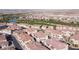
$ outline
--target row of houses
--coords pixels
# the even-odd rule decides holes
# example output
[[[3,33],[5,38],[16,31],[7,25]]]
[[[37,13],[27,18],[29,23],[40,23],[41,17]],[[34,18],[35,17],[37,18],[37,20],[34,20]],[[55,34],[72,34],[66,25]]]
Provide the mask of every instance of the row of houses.
[[[13,32],[13,35],[17,40],[20,44],[21,46],[24,50],[45,50],[43,49],[47,50],[47,48],[43,46],[39,43],[35,42],[33,37],[30,36],[30,35],[23,31],[21,30],[19,31],[15,30],[17,31]]]
[[[42,26],[43,28],[40,28],[40,26],[39,27],[35,27],[35,26],[31,25],[31,27],[30,26],[28,28],[23,29],[24,32],[25,32],[33,38],[33,41],[40,43],[41,42],[43,45],[46,46],[47,48],[51,49],[51,48],[49,48],[49,46],[48,45],[51,45],[47,43],[46,43],[48,41],[50,42],[50,39],[52,42],[55,42],[51,40],[56,40],[56,42],[60,42],[60,43],[57,43],[58,46],[61,43],[60,48],[62,46],[62,43],[63,43],[63,45],[65,46],[65,48],[63,48],[63,49],[68,49],[69,46],[73,45],[74,46],[74,44],[76,44],[79,45],[78,43],[79,41],[78,41],[78,36],[79,35],[78,32],[79,32],[79,28],[78,27],[69,27],[69,26],[58,26],[56,27],[56,30],[52,26],[47,27],[47,26]],[[73,36],[76,36],[76,37],[73,37]],[[76,40],[76,37],[77,37],[77,40]],[[53,48],[53,49],[56,49],[56,48]],[[72,37],[74,38],[72,39]],[[79,47],[77,46],[77,48]],[[71,44],[69,45],[69,44]],[[63,42],[64,42],[64,43]],[[48,44],[48,45],[47,45]],[[51,44],[52,45],[52,44]],[[62,49],[62,48],[61,49]]]
[[[48,44],[47,41],[54,40],[57,41],[58,46],[60,44],[61,46],[59,46],[60,47],[60,49],[68,49],[68,45],[60,41],[59,41],[59,38],[57,37],[58,35],[60,36],[63,38],[61,35],[59,35],[59,34],[62,34],[62,33],[58,32],[55,30],[52,29],[51,30],[45,30],[43,31],[41,29],[31,27],[27,28],[17,31],[17,30],[15,32],[13,32],[13,34],[16,38],[18,40],[24,49],[30,49],[33,48],[33,49],[37,49],[37,48],[32,47],[33,45],[35,45],[35,47],[38,46],[40,44],[41,47],[40,47],[39,49],[42,49],[43,50],[43,48],[50,49],[51,50],[57,49],[55,46],[54,48],[49,48],[49,45],[53,45],[53,44],[46,45]],[[28,45],[31,46],[31,47],[28,47]],[[65,46],[62,48],[62,46]],[[55,39],[52,39],[55,38]],[[54,42],[54,41],[51,41]],[[64,44],[64,45],[61,45]],[[43,48],[40,48],[43,47]],[[52,30],[52,32],[51,31]],[[56,32],[54,33],[54,32]],[[60,38],[60,39],[62,39]],[[32,44],[34,44],[32,45]],[[49,28],[50,29],[50,28]],[[59,34],[58,33],[59,33]],[[61,43],[61,44],[60,43]],[[30,45],[31,44],[31,45]],[[31,46],[32,45],[32,46]]]
[[[43,25],[45,26],[37,25],[29,25],[25,24],[27,25],[23,24],[19,24],[7,23],[7,26],[9,27],[2,29],[0,29],[0,31],[1,33],[10,34],[14,36],[22,47],[23,49],[28,50],[26,49],[33,50],[31,49],[35,50],[39,49],[37,50],[55,50],[68,49],[69,44],[71,45],[69,46],[72,46],[78,48],[79,46],[79,40],[78,39],[79,35],[78,31],[79,33],[79,28],[77,27],[73,27],[57,25],[55,30],[53,26],[49,26]],[[66,43],[70,43],[68,44]]]
[[[60,20],[66,22],[70,22],[74,21],[79,22],[78,18],[79,20],[79,16],[77,14],[76,16],[72,15],[56,15],[52,14],[52,15],[49,14],[45,15],[39,14],[36,14],[32,15],[20,16],[19,19],[40,19],[38,20],[43,19],[49,19],[47,20],[52,19]]]

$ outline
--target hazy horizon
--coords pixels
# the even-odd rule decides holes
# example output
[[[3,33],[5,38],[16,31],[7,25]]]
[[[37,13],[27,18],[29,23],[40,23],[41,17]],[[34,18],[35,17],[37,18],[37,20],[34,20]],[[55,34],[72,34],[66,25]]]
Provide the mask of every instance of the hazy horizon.
[[[0,9],[0,13],[3,14],[9,14],[12,13],[10,14],[14,13],[12,14],[21,13],[48,13],[61,14],[79,14],[79,9]]]

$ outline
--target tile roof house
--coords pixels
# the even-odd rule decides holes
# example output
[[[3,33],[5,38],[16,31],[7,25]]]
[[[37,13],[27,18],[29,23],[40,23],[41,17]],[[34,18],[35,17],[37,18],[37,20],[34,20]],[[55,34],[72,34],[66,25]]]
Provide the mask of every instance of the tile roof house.
[[[20,27],[15,23],[8,23],[7,26],[8,24],[8,29],[13,30],[20,29],[22,27]]]
[[[25,45],[27,43],[32,41],[33,39],[31,36],[24,32],[20,31],[16,31],[12,33],[14,34],[13,35],[22,46],[22,47],[26,48]]]
[[[7,27],[11,30],[15,30],[20,28],[16,25],[10,25]]]
[[[72,27],[66,26],[62,25],[64,26],[59,26],[59,29],[56,30],[60,30],[62,32],[64,39],[65,42],[68,42],[70,37],[76,33],[77,29],[76,27]],[[60,29],[61,28],[63,29]]]
[[[29,28],[30,25],[26,24],[27,25],[23,24],[17,24],[17,26],[27,28]]]
[[[37,32],[37,29],[33,28],[26,28],[28,29],[24,29],[22,30],[28,33],[26,34],[32,34]]]
[[[60,30],[64,30],[75,31],[79,31],[79,28],[78,27],[74,27],[68,26],[60,25],[55,27],[57,28],[55,29]]]
[[[54,29],[53,26],[48,26],[49,29]]]
[[[41,31],[37,32],[31,35],[37,40],[35,41],[40,42],[42,40],[47,40],[48,38],[48,34],[47,36],[44,32]]]
[[[76,31],[64,29],[65,30],[61,30],[64,36],[69,37],[75,34],[76,32]]]
[[[21,39],[19,39],[26,43],[32,40],[32,37],[24,32],[22,33],[20,33],[19,36]]]
[[[45,26],[44,24],[41,28],[41,29],[46,30],[47,28],[46,24]]]
[[[70,41],[74,46],[79,48],[79,32],[77,32],[77,33],[70,37]]]
[[[68,45],[56,39],[49,39],[45,41],[43,41],[43,44],[47,46],[49,49],[54,50],[67,50],[68,49]]]
[[[31,25],[31,28],[40,29],[40,25]]]
[[[26,46],[27,48],[25,49],[32,50],[49,50],[47,48],[43,46],[39,43],[33,42],[29,42],[31,43],[27,43]]]
[[[61,31],[52,29],[46,29],[45,32],[46,33],[52,38],[56,38],[60,40],[64,39],[63,38],[63,33]]]

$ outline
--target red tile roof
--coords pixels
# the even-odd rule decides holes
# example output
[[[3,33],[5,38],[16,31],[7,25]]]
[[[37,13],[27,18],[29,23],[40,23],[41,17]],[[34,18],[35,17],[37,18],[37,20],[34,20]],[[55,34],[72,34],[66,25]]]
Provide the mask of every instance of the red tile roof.
[[[28,32],[32,32],[31,33],[35,31],[37,29],[33,28],[26,28],[28,29],[24,29],[24,31]]]
[[[49,46],[51,45],[51,47],[57,49],[57,50],[62,49],[64,49],[67,45],[64,43],[54,39],[50,39],[46,41]]]
[[[46,36],[46,34],[41,31],[40,31],[36,33],[34,33],[35,38],[36,37],[41,38]]]
[[[20,39],[24,41],[33,40],[31,39],[33,38],[24,32],[23,32],[19,34],[19,37],[22,38]]]
[[[29,49],[32,50],[49,50],[47,48],[43,46],[39,43],[31,42],[32,43],[28,43],[26,44]]]
[[[0,34],[0,42],[6,41],[6,39],[4,35]]]
[[[77,33],[72,36],[71,35],[71,39],[74,39],[79,41],[79,32]]]
[[[50,29],[46,29],[45,33],[46,32],[56,34],[62,34],[62,32],[58,30]]]

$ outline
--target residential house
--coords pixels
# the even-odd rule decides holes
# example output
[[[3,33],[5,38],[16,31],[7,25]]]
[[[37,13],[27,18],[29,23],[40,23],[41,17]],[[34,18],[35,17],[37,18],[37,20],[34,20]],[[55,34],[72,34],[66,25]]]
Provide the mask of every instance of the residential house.
[[[77,33],[70,37],[70,42],[72,46],[73,44],[73,47],[79,48],[79,32],[77,32]]]
[[[37,40],[35,41],[40,42],[42,40],[47,40],[48,38],[48,34],[47,36],[44,32],[41,31],[37,32],[31,35]]]
[[[37,29],[35,28],[26,28],[28,29],[23,29],[24,32],[28,32],[26,33],[29,34],[29,35],[37,32]]]
[[[41,43],[35,42],[28,42],[30,43],[26,43],[26,49],[31,50],[47,50],[49,49],[45,47],[40,44]]]
[[[45,41],[43,41],[41,42],[51,50],[67,50],[68,49],[68,45],[58,40],[53,38],[54,39],[49,39]]]
[[[60,40],[64,39],[63,38],[63,33],[61,31],[52,29],[46,29],[45,32],[47,34],[52,38],[56,38]]]
[[[25,50],[25,47],[26,49],[25,44],[32,41],[33,39],[31,36],[26,33],[22,31],[16,31],[12,33],[14,34],[13,35],[21,45]]]

